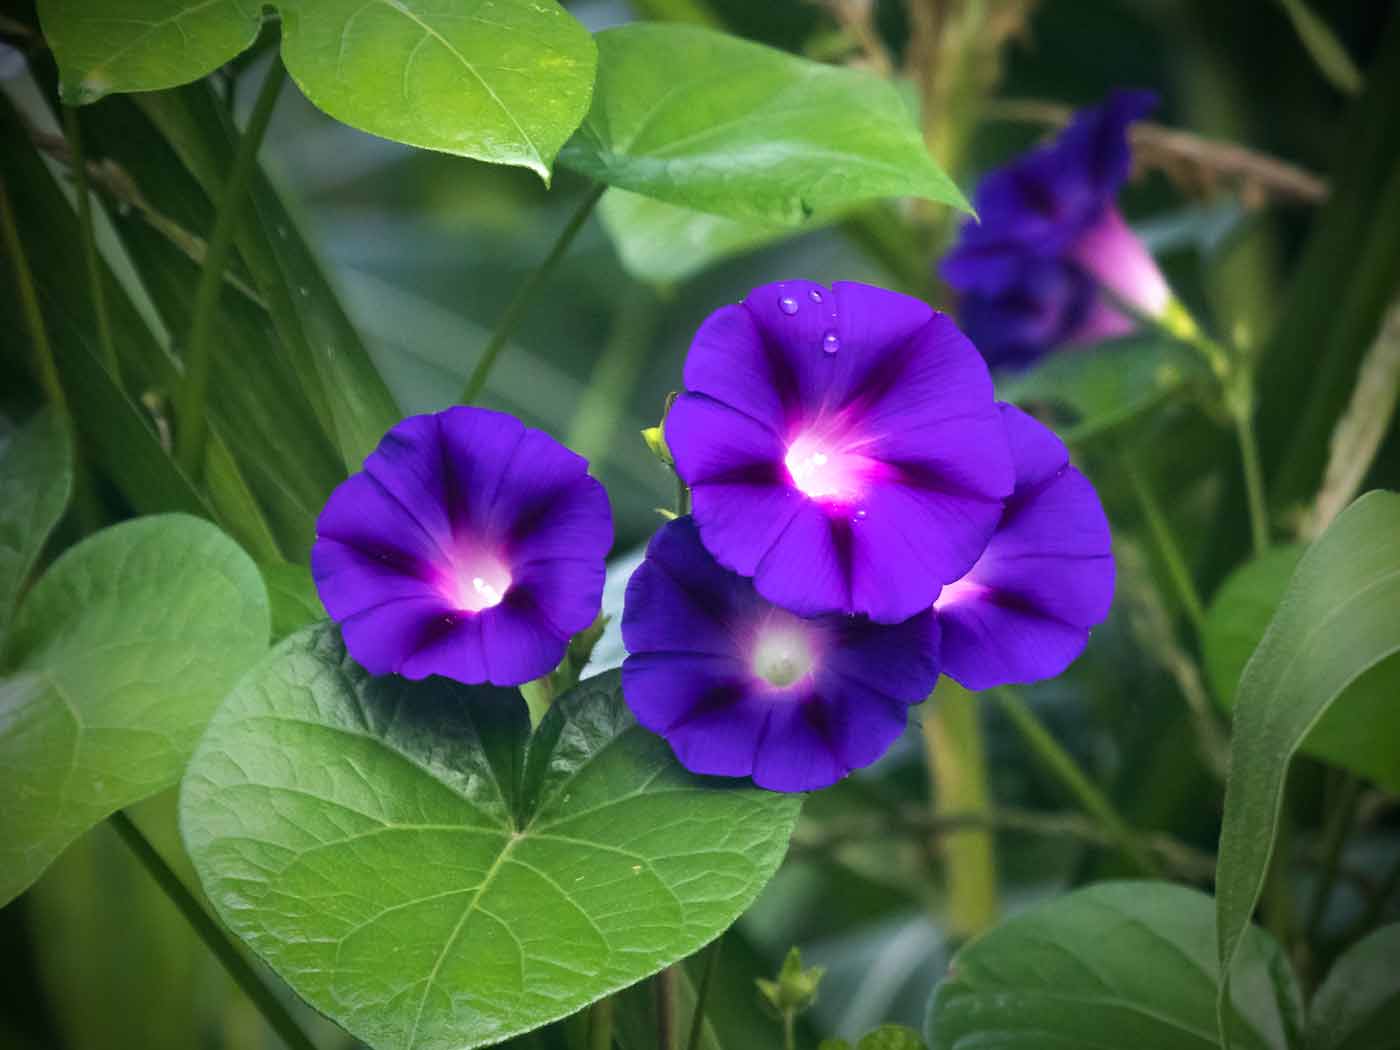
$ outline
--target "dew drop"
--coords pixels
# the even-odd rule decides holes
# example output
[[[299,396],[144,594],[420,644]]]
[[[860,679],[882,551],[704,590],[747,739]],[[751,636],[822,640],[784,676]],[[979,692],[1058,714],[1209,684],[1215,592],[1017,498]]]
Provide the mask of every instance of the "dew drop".
[[[779,309],[786,315],[791,316],[797,313],[799,307],[797,301],[791,297],[787,296],[782,296],[779,301]]]
[[[302,284],[299,288],[299,292],[302,297],[309,297],[310,291],[308,287]]]
[[[868,515],[866,509],[860,508],[855,511],[852,519],[853,523],[859,523],[865,520]]]
[[[823,297],[821,292],[815,289],[809,291],[809,297],[812,302],[819,304],[823,302]]]
[[[824,335],[822,341],[822,349],[825,354],[832,355],[837,353],[840,348],[840,340],[837,334],[833,331],[827,331]]]

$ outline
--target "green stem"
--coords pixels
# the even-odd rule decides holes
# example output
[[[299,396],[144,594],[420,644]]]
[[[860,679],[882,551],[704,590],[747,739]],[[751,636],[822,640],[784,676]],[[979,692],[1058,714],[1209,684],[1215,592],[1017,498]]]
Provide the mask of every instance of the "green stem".
[[[1001,687],[991,693],[1043,767],[1079,805],[1083,811],[1100,825],[1106,837],[1144,873],[1159,878],[1163,873],[1162,866],[1149,850],[1145,849],[1126,820],[1121,816],[1108,798],[1093,782],[1074,759],[1048,731],[1021,697],[1007,687]]]
[[[722,938],[717,938],[707,952],[701,978],[696,993],[688,1039],[686,1045],[687,1050],[700,1050],[704,1024],[705,1008],[712,981],[721,951]]]
[[[1348,774],[1340,792],[1340,796],[1331,810],[1324,834],[1322,871],[1311,899],[1306,929],[1307,938],[1312,941],[1317,938],[1337,874],[1344,844],[1356,814],[1361,792],[1361,783],[1358,777]]]
[[[1268,508],[1258,447],[1253,421],[1253,396],[1232,410],[1242,460],[1253,547],[1256,557],[1264,554],[1270,547],[1270,530]]]
[[[77,198],[79,225],[102,358],[115,384],[121,388],[121,373],[109,314],[93,222],[93,212],[82,132],[75,108],[66,106],[63,108],[65,132],[71,153],[71,165]]]
[[[784,1046],[784,1050],[796,1050],[796,1013],[789,1009],[783,1013]]]
[[[31,270],[19,235],[11,202],[4,184],[0,179],[0,240],[12,264],[18,296],[33,347],[36,378],[48,402],[71,424],[66,397],[60,379]]]
[[[315,1046],[302,1030],[285,1006],[270,990],[165,860],[124,812],[118,811],[111,816],[110,823],[126,845],[228,973],[290,1050],[316,1050]]]
[[[594,464],[606,457],[647,355],[657,315],[657,301],[650,289],[637,284],[627,293],[618,309],[607,346],[594,367],[592,380],[582,395],[566,440],[567,445]]]
[[[1177,593],[1198,635],[1205,629],[1205,607],[1182,551],[1146,477],[1131,457],[1125,454],[1121,457],[1121,462]]]
[[[932,710],[924,723],[924,735],[936,817],[951,813],[991,816],[991,801],[986,770],[986,759],[975,696],[946,677],[939,682],[932,699]],[[998,904],[994,838],[988,829],[968,829],[943,836],[942,843],[947,889],[947,929],[956,940],[968,939],[991,926],[997,918]]]
[[[594,1003],[589,1012],[588,1050],[611,1050],[613,1043],[613,1035],[615,1004],[611,995]]]
[[[223,189],[195,296],[190,334],[184,356],[185,374],[175,400],[177,461],[191,479],[201,478],[207,429],[205,404],[212,363],[212,344],[219,298],[236,231],[238,215],[245,198],[261,144],[286,77],[285,66],[274,59],[260,89],[251,117],[237,146],[231,170]]]
[[[607,188],[603,182],[592,187],[580,203],[543,261],[520,286],[505,310],[479,360],[469,377],[460,399],[463,404],[473,404],[482,393],[491,370],[535,294],[563,257]]]
[[[1109,292],[1109,299],[1140,322],[1154,327],[1201,354],[1219,383],[1226,409],[1234,424],[1241,453],[1253,547],[1256,556],[1264,554],[1270,546],[1270,530],[1268,508],[1254,427],[1254,377],[1247,356],[1237,347],[1223,345],[1206,334],[1185,307],[1175,298],[1170,300],[1161,316],[1146,316]]]

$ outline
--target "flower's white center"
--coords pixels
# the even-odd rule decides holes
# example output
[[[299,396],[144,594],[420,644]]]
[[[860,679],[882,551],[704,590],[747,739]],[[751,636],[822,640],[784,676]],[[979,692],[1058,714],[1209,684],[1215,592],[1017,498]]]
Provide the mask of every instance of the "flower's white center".
[[[477,552],[459,556],[454,565],[452,574],[445,588],[445,594],[459,611],[476,613],[500,604],[511,585],[511,576],[503,561],[497,557]]]
[[[759,631],[752,659],[754,672],[774,687],[787,687],[807,675],[813,669],[814,657],[808,640],[800,628],[789,625],[771,625],[763,628]]]
[[[853,500],[861,495],[864,477],[870,464],[864,457],[845,452],[819,437],[804,436],[796,439],[789,446],[784,462],[795,487],[811,499],[824,500]]]
[[[973,580],[968,575],[952,583],[944,585],[934,603],[934,609],[951,607],[963,601],[979,597],[989,590],[986,586]]]

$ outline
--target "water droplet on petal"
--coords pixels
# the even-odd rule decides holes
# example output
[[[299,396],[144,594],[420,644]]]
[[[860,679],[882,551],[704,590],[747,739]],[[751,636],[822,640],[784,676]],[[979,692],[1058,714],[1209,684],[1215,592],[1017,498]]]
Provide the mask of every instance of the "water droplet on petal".
[[[868,515],[866,509],[860,508],[855,511],[852,519],[854,523],[858,523],[864,521]]]
[[[798,304],[796,300],[789,296],[782,296],[779,301],[779,305],[780,309],[785,315],[792,316],[798,311]]]
[[[824,334],[822,341],[822,350],[829,355],[837,353],[840,348],[840,340],[837,334],[833,331],[829,331]]]
[[[821,292],[815,289],[809,291],[809,297],[813,303],[820,304],[824,300]]]

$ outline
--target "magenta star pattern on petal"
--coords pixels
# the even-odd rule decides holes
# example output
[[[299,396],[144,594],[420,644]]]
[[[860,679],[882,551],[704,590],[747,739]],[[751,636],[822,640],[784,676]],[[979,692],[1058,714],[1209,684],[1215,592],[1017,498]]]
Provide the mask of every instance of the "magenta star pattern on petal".
[[[866,285],[839,282],[831,288],[795,280],[759,287],[740,304],[723,308],[706,319],[693,341],[685,367],[686,388],[667,416],[666,435],[679,475],[692,491],[694,517],[703,543],[723,566],[751,578],[760,596],[802,617],[836,612],[865,615],[882,623],[898,623],[931,604],[942,585],[962,576],[980,556],[1013,485],[1010,457],[985,364],[973,346],[948,318],[915,299]]]
[[[337,487],[318,519],[311,564],[318,592],[330,616],[340,623],[349,654],[372,674],[396,673],[415,680],[437,674],[466,683],[521,684],[546,673],[558,664],[572,635],[591,624],[598,612],[604,580],[604,558],[613,541],[610,507],[603,487],[587,473],[587,462],[542,432],[527,428],[512,416],[477,408],[460,407],[404,420],[390,430],[359,472]]]

